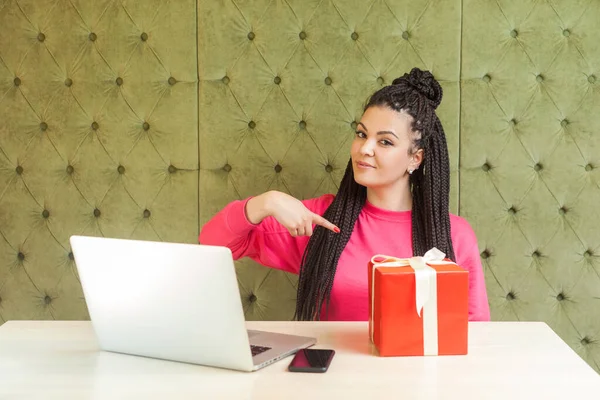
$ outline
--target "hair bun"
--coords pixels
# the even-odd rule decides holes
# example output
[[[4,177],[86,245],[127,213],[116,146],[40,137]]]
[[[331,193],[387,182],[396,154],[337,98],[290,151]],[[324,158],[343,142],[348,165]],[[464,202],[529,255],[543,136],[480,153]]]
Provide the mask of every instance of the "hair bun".
[[[394,80],[392,84],[397,84],[402,81],[406,81],[418,91],[422,95],[427,98],[432,107],[436,110],[441,102],[443,95],[443,91],[441,86],[434,77],[430,71],[424,71],[415,67],[407,75],[406,73],[401,77]]]

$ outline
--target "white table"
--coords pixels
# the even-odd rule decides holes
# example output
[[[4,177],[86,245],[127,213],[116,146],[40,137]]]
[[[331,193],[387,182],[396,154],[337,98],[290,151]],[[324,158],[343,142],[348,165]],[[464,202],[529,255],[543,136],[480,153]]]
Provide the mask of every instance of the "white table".
[[[379,398],[426,399],[597,399],[600,394],[600,377],[544,323],[506,322],[471,323],[469,329],[470,339],[469,356],[412,357],[381,358],[375,355],[374,347],[368,342],[368,323],[316,322],[247,322],[248,328],[317,336],[319,341],[315,348],[333,348],[337,353],[327,374],[292,373],[287,371],[290,357],[252,373],[240,372],[99,351],[90,322],[9,321],[0,327],[0,399],[134,399],[303,399],[374,399]]]

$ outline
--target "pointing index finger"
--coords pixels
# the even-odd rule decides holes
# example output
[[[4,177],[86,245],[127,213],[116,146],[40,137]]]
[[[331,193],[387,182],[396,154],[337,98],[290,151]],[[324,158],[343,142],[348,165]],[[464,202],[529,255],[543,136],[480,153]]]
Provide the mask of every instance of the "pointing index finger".
[[[335,225],[326,219],[319,215],[315,214],[314,213],[313,221],[314,223],[332,231],[336,233],[340,233],[340,229]]]

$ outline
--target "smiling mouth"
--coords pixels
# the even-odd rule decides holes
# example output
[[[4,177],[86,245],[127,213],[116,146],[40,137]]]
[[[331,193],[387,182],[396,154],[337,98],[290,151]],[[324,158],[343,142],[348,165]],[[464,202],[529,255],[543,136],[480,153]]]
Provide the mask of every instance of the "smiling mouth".
[[[374,166],[367,163],[362,162],[358,161],[360,162],[357,162],[357,164],[359,167],[368,168],[375,168]]]

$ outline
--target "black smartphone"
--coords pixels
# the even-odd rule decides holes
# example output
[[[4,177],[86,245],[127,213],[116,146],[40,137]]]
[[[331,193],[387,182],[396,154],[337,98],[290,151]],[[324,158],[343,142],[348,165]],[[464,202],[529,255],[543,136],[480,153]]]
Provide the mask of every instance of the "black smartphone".
[[[289,371],[294,372],[306,372],[321,373],[326,372],[333,358],[335,351],[330,349],[312,349],[306,348],[298,351],[295,355],[288,368]]]

